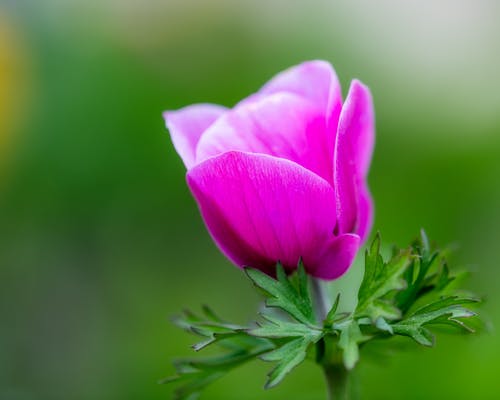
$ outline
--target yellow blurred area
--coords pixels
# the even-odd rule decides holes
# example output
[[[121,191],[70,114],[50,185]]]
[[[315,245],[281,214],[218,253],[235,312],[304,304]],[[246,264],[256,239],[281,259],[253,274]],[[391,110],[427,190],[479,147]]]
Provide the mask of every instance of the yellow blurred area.
[[[0,166],[4,166],[9,146],[12,142],[11,139],[19,111],[22,94],[22,87],[25,82],[24,72],[20,39],[17,33],[13,22],[9,19],[8,15],[0,10]]]

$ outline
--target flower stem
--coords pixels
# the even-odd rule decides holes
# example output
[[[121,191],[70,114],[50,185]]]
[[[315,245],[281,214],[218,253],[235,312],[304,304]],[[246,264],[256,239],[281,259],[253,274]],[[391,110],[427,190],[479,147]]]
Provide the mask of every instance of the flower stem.
[[[327,386],[328,396],[328,400],[349,400],[348,389],[348,372],[343,365],[324,365],[323,368]]]
[[[324,285],[324,282],[317,278],[312,278],[312,291],[315,310],[317,319],[320,324],[322,324],[331,306],[330,300],[326,289]]]
[[[321,352],[319,350],[317,362],[321,365],[323,369],[327,387],[328,400],[348,400],[348,371],[341,362],[335,362],[334,357],[335,352],[332,348],[331,343],[324,337],[321,343]],[[312,290],[315,312],[319,324],[323,325],[324,320],[331,307],[331,302],[326,288],[323,281],[316,278],[312,278]]]

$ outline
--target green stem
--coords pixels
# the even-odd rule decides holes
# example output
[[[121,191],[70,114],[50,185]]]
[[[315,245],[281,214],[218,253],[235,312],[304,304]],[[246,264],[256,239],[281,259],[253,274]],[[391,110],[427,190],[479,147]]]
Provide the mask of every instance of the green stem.
[[[327,314],[330,309],[331,305],[329,297],[323,281],[317,278],[312,278],[312,291],[315,310],[316,315],[318,322],[322,325],[325,318]]]
[[[332,347],[332,343],[326,338],[324,338],[317,344],[322,346],[318,353],[318,357],[317,361],[322,366],[327,386],[328,400],[348,400],[348,372],[341,362],[335,362],[334,356],[335,351]],[[312,290],[315,312],[319,324],[322,324],[327,314],[331,307],[331,302],[326,288],[323,281],[316,278],[312,278]]]
[[[327,386],[328,394],[328,400],[349,400],[348,389],[348,372],[343,365],[324,365],[323,368]]]

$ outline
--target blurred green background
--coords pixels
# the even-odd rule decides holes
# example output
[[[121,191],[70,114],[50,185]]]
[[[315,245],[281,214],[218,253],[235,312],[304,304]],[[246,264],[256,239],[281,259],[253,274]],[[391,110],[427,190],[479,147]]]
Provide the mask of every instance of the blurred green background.
[[[459,244],[454,260],[474,272],[469,286],[489,299],[483,310],[494,326],[500,324],[498,247],[500,214],[500,4],[495,1],[361,1],[95,0],[0,1],[0,400],[169,399],[172,388],[155,383],[173,372],[172,357],[189,355],[191,338],[170,324],[167,317],[184,308],[209,303],[224,316],[243,323],[254,317],[259,298],[242,274],[220,255],[208,235],[184,182],[184,167],[172,147],[160,113],[199,101],[231,105],[252,92],[278,71],[306,59],[323,58],[333,63],[346,92],[350,79],[359,78],[373,89],[377,119],[377,146],[369,181],[376,201],[375,229],[382,231],[384,242],[406,245],[423,226],[434,241]],[[500,388],[498,377],[500,342],[494,330],[475,337],[439,337],[435,350],[411,346],[401,354],[363,360],[356,374],[363,399],[497,399]],[[206,392],[205,399],[324,399],[324,387],[320,371],[313,364],[300,366],[281,386],[265,393],[262,388],[269,365],[255,362],[216,383]],[[357,280],[361,273],[358,264],[345,280]]]

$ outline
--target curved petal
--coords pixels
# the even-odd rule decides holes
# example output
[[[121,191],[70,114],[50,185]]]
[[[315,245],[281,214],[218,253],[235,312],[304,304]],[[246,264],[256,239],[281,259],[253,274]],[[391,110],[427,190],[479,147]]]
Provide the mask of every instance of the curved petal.
[[[259,94],[271,94],[283,91],[294,93],[309,100],[318,106],[328,117],[327,126],[331,123],[335,129],[342,104],[342,97],[340,85],[336,74],[330,63],[320,60],[314,60],[305,62],[281,72],[264,85],[259,92]]]
[[[307,269],[315,270],[318,254],[331,237],[335,225],[334,192],[330,184],[323,179],[293,162],[267,155],[237,152],[228,152],[209,159],[190,170],[187,175],[188,184],[196,200],[209,231],[223,253],[238,266],[249,266],[260,269],[268,273],[273,273],[276,262],[280,261],[287,270],[294,270],[301,256]]]
[[[360,237],[355,234],[343,234],[330,240],[319,258],[315,269],[310,272],[313,276],[326,280],[331,280],[336,279],[343,275],[350,267],[356,255],[360,245]]]
[[[311,102],[292,93],[280,92],[238,106],[225,114],[206,130],[198,144],[196,154],[197,163],[227,151],[242,151],[272,155],[293,161],[316,173],[332,184],[333,172],[332,164],[333,156],[328,149],[333,149],[333,143],[329,143],[324,116]]]
[[[162,113],[171,136],[172,141],[176,150],[182,159],[185,165],[188,169],[194,165],[196,148],[199,139],[204,131],[218,118],[228,110],[224,107],[213,104],[196,104],[174,111],[167,111]]]
[[[356,233],[360,236],[362,245],[364,243],[368,236],[371,230],[373,223],[374,208],[373,201],[371,194],[365,182],[364,182],[359,185],[358,201],[358,205],[359,209],[358,214],[358,225]]]
[[[334,156],[334,184],[336,189],[337,215],[340,233],[349,233],[356,232],[358,228],[360,204],[358,204],[360,187],[364,183],[369,168],[374,142],[374,114],[370,90],[356,79],[352,83],[340,116]]]

